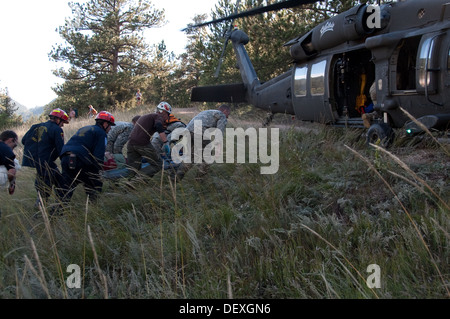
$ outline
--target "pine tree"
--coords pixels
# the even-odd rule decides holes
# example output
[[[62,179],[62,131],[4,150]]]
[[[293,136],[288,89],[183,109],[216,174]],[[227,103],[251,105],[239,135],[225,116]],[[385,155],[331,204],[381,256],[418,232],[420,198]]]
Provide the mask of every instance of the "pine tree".
[[[95,104],[102,109],[125,106],[133,97],[143,78],[150,70],[149,63],[148,46],[145,42],[142,34],[144,30],[161,24],[164,18],[164,11],[155,9],[149,0],[91,0],[85,4],[69,3],[73,14],[72,19],[66,19],[65,24],[57,30],[66,43],[55,46],[49,55],[55,62],[64,62],[70,65],[69,71],[63,68],[53,71],[56,75],[66,80],[63,84],[56,87],[55,91],[66,108],[73,107],[85,107],[89,104]]]
[[[150,53],[153,58],[150,62],[150,70],[147,76],[146,91],[147,92],[145,99],[147,103],[152,103],[156,105],[162,101],[170,101],[170,105],[174,103],[171,98],[170,93],[170,87],[171,81],[170,76],[174,71],[176,67],[174,53],[167,50],[164,40],[163,39],[160,43],[151,47]]]
[[[188,42],[185,48],[185,52],[181,54],[177,57],[177,66],[172,73],[169,74],[169,84],[167,94],[170,101],[178,107],[189,107],[191,103],[190,98],[192,88],[198,85],[203,68],[204,61],[206,60],[205,55],[205,45],[202,40],[204,37],[206,29],[202,28],[195,28],[187,31]],[[206,14],[194,16],[194,24],[200,23],[206,20]]]
[[[0,131],[3,131],[5,128],[17,125],[22,122],[22,118],[14,113],[17,109],[14,102],[9,96],[7,89],[0,89]]]

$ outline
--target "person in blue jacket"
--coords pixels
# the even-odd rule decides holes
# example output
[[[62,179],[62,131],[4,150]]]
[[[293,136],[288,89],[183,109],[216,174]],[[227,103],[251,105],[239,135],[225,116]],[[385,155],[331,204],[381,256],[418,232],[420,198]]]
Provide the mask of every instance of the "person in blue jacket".
[[[59,107],[50,112],[48,121],[43,123],[34,124],[26,133],[21,140],[24,147],[24,153],[22,162],[22,166],[27,166],[36,168],[35,188],[41,196],[43,203],[46,203],[51,194],[53,186],[55,187],[55,193],[60,196],[59,192],[61,187],[62,177],[60,170],[55,162],[58,158],[62,150],[64,143],[64,134],[62,128],[64,125],[69,123],[69,118],[67,113]],[[36,207],[40,204],[39,194],[36,201]]]
[[[100,111],[96,116],[95,121],[95,125],[91,125],[80,128],[70,139],[64,146],[60,154],[62,168],[64,197],[61,199],[63,203],[67,204],[71,199],[76,186],[81,183],[84,185],[85,191],[91,202],[95,201],[103,186],[100,173],[103,167],[107,138],[107,134],[115,124],[115,120],[112,114],[105,111]]]

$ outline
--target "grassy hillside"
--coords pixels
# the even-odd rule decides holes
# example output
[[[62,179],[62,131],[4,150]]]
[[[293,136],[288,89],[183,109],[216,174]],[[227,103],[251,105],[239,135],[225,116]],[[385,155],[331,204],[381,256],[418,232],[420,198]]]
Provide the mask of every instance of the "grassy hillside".
[[[35,219],[34,171],[26,168],[19,172],[16,193],[12,196],[0,193],[2,216],[0,222],[0,298],[345,298],[449,298],[449,228],[449,146],[427,138],[408,141],[400,138],[390,152],[366,147],[362,130],[335,128],[293,121],[290,117],[279,115],[271,127],[280,127],[280,168],[275,175],[260,175],[260,164],[215,164],[202,182],[195,180],[195,169],[191,170],[183,181],[175,186],[170,185],[164,174],[158,174],[151,180],[138,176],[129,182],[105,182],[99,205],[88,205],[81,184],[76,191],[69,210],[61,217],[48,219],[45,214]],[[241,108],[230,116],[228,127],[261,127],[263,112]],[[73,263],[81,268],[81,288],[69,288],[66,281],[73,272],[66,269]],[[367,270],[374,263],[380,268],[380,288],[368,288],[372,272]],[[81,119],[64,127],[66,139],[78,128],[93,122]],[[187,122],[197,111],[175,110],[175,114]],[[142,110],[116,115],[117,120],[129,120]],[[16,130],[21,137],[29,127],[21,127]],[[23,150],[19,147],[16,153],[20,156]]]

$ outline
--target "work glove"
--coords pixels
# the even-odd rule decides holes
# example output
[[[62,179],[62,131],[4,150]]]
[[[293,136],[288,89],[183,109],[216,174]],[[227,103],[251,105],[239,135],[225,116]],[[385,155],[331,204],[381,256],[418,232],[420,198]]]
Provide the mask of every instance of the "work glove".
[[[162,150],[164,153],[166,157],[170,157],[170,154],[171,150],[169,144],[169,142],[165,142],[162,148]]]

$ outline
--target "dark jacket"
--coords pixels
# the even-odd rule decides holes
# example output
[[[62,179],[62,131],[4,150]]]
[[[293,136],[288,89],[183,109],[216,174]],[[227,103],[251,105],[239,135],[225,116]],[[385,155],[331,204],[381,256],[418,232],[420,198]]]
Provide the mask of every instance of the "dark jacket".
[[[77,160],[81,160],[84,165],[93,166],[99,170],[101,170],[104,159],[107,140],[107,135],[104,129],[97,125],[92,125],[80,128],[63,147],[61,153],[61,157],[66,155],[69,153],[73,153],[77,155]]]
[[[145,115],[141,116],[135,125],[130,135],[129,140],[130,145],[144,146],[149,144],[152,136],[156,132],[160,133],[164,132],[164,126],[163,124],[164,120],[160,114],[156,113],[152,113]]]
[[[33,125],[27,132],[22,139],[22,143],[24,146],[24,153],[22,165],[24,166],[35,167],[40,164],[44,166],[47,165],[52,168],[56,167],[55,162],[62,150],[64,143],[64,134],[62,128],[56,123],[50,120],[46,122]]]
[[[0,165],[4,165],[5,166],[7,170],[14,169],[15,167],[14,158],[15,160],[15,155],[10,147],[2,141],[0,141]]]

